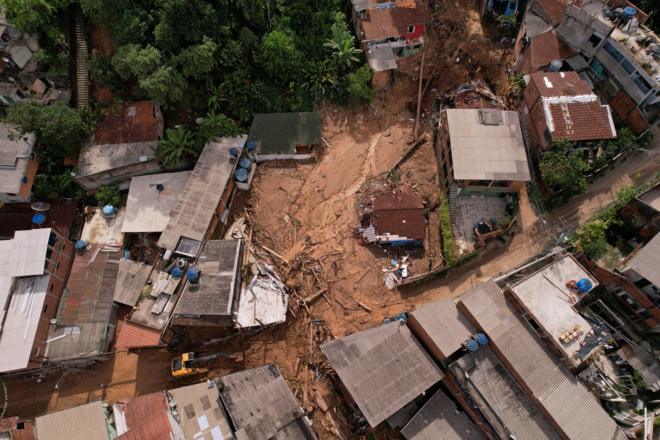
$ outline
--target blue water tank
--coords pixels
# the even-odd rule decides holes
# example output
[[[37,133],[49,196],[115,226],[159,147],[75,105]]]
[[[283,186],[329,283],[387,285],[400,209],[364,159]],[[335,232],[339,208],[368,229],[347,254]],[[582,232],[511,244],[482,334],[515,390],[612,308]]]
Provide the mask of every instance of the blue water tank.
[[[241,182],[246,182],[248,179],[249,174],[247,170],[244,168],[237,168],[234,174],[235,178],[236,181]]]
[[[77,240],[74,245],[75,249],[78,250],[82,250],[86,249],[87,244],[84,240],[80,239],[82,240]]]
[[[200,271],[195,268],[189,268],[187,271],[186,275],[188,279],[191,283],[197,283],[199,279]]]
[[[479,345],[484,346],[488,344],[488,339],[486,335],[482,333],[476,333],[478,334],[474,335],[474,340],[476,340]]]
[[[237,158],[239,155],[239,150],[237,148],[233,147],[232,146],[229,150],[229,153],[231,157]]]
[[[479,346],[477,342],[473,339],[468,339],[468,340],[464,342],[464,345],[469,352],[473,352],[477,351]]]
[[[239,161],[239,167],[244,168],[249,170],[251,166],[251,161],[249,158],[245,157]]]
[[[254,141],[248,141],[246,144],[248,152],[251,152],[255,150],[257,146],[257,143]]]
[[[42,213],[36,213],[32,218],[32,223],[36,224],[37,225],[43,225],[46,221],[46,215]]]
[[[106,216],[111,216],[115,214],[116,213],[116,209],[111,205],[105,205],[102,209],[103,214]]]
[[[629,6],[624,8],[624,14],[629,18],[634,16],[637,12],[637,10],[633,7],[632,7]]]
[[[174,267],[170,272],[171,275],[175,278],[181,278],[183,274],[183,271],[178,267]]]
[[[586,293],[590,291],[592,289],[593,285],[590,279],[586,278],[581,278],[576,284],[577,290],[581,293]]]

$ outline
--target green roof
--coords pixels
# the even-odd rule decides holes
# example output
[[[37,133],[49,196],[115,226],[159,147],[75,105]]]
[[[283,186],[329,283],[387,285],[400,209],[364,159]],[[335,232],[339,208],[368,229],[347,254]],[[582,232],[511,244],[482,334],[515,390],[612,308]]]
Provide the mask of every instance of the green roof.
[[[320,115],[315,112],[303,112],[299,113],[272,113],[255,115],[249,134],[248,141],[262,142],[256,153],[263,155],[278,154],[295,154],[297,145],[313,145],[321,143],[321,136]]]

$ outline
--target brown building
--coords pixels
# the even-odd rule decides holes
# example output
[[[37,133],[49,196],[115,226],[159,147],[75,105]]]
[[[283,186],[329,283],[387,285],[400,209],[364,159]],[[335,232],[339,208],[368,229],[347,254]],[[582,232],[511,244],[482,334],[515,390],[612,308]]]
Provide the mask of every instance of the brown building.
[[[523,114],[528,131],[532,148],[537,152],[548,150],[554,141],[565,140],[584,146],[603,140],[616,138],[616,132],[609,106],[601,104],[600,100],[593,92],[589,84],[578,76],[576,72],[538,72],[530,75],[528,84],[525,90]]]
[[[0,315],[0,372],[7,372],[37,367],[47,357],[46,346],[51,320],[55,318],[73,260],[74,248],[71,242],[50,228],[17,231],[13,239],[0,241],[0,264],[5,272],[0,278],[0,300],[2,304]]]
[[[393,246],[402,245],[413,245],[422,246],[425,239],[426,225],[422,199],[409,188],[393,190],[387,190],[374,197],[372,208],[362,216],[361,224],[358,229],[366,243],[388,244]]]

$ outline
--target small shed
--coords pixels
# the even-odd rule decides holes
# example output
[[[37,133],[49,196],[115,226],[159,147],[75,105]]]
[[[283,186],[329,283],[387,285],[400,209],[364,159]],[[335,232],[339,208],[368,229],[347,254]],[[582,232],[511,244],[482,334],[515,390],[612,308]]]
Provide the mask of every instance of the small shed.
[[[248,138],[248,142],[253,142],[256,146],[257,160],[261,161],[283,159],[310,159],[312,151],[321,143],[321,124],[319,112],[301,112],[299,113],[278,113],[256,114],[253,121]]]

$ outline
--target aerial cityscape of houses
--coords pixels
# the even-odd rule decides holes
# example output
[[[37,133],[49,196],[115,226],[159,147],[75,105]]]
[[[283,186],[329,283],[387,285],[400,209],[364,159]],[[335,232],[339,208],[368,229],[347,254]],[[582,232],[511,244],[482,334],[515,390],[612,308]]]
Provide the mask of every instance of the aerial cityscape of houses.
[[[279,110],[230,119],[211,109],[204,118],[142,93],[121,95],[110,107],[88,108],[87,101],[101,91],[96,53],[88,57],[80,10],[71,5],[69,74],[49,78],[37,32],[22,32],[0,14],[0,105],[5,116],[16,105],[84,107],[85,141],[60,157],[38,127],[28,130],[3,116],[0,132],[0,440],[239,440],[344,438],[654,440],[660,432],[660,163],[656,151],[660,116],[660,40],[650,26],[652,12],[626,0],[474,0],[470,21],[460,22],[448,2],[425,0],[350,0],[350,15],[332,33],[349,33],[347,58],[363,57],[370,71],[368,86],[380,91],[371,104],[338,101],[366,112],[340,118],[337,104],[287,107],[247,79],[239,84]],[[504,86],[479,75],[452,78],[449,69],[476,62],[467,48],[479,38],[492,38],[506,62]],[[440,41],[481,21],[487,32],[452,47]],[[124,369],[141,376],[150,385],[122,390]],[[209,93],[226,106],[229,86],[208,82]],[[210,120],[221,117],[220,134],[198,135]],[[388,127],[372,137],[365,113]],[[115,367],[120,355],[136,359],[131,367]],[[148,89],[138,80],[123,81],[127,90]],[[263,194],[271,194],[260,217],[256,216]],[[384,100],[387,93],[404,95],[395,103]],[[105,367],[112,372],[97,381],[94,374]],[[241,39],[258,38],[244,27]],[[106,38],[93,34],[94,47]],[[59,174],[56,186],[43,183]],[[292,85],[280,95],[295,95]],[[395,131],[408,123],[405,136]],[[262,180],[273,169],[277,177]]]

